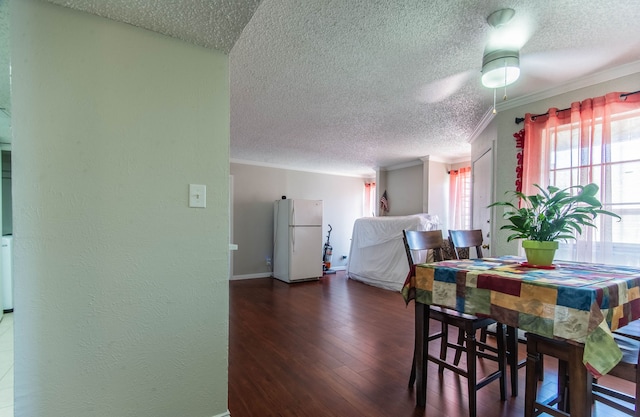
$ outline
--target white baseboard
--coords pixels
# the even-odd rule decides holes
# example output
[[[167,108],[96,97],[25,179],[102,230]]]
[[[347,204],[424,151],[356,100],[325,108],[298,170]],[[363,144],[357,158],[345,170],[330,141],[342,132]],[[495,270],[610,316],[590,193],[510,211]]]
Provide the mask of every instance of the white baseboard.
[[[268,278],[272,276],[270,271],[265,273],[248,274],[240,275],[235,275],[229,280],[244,280],[249,279],[264,278]]]
[[[247,274],[239,275],[235,275],[229,280],[244,280],[248,279],[267,278],[272,277],[272,273],[270,272],[266,272],[264,273]],[[346,266],[338,266],[330,268],[333,270],[346,270]]]

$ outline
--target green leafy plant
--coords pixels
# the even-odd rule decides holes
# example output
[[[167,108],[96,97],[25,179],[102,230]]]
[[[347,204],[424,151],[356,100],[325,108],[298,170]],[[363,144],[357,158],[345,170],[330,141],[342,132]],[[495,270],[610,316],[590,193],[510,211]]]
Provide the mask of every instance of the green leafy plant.
[[[602,205],[596,196],[599,188],[594,182],[584,186],[578,185],[561,189],[554,186],[549,186],[545,189],[536,184],[535,185],[541,192],[534,195],[525,195],[521,192],[507,191],[521,200],[522,208],[509,201],[495,202],[488,207],[503,206],[511,209],[502,216],[511,222],[499,229],[515,232],[508,237],[507,241],[518,239],[541,241],[550,241],[575,239],[575,233],[581,234],[584,227],[595,227],[594,220],[599,214],[606,215],[621,219],[617,214],[601,209]]]

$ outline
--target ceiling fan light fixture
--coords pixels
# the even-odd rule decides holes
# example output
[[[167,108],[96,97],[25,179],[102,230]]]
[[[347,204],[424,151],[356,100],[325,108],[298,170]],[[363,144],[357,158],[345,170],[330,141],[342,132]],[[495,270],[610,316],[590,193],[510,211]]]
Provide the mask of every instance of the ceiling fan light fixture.
[[[483,58],[482,71],[482,83],[485,87],[494,89],[507,86],[513,83],[518,79],[520,74],[519,61],[519,51],[509,50],[497,50],[485,54]]]

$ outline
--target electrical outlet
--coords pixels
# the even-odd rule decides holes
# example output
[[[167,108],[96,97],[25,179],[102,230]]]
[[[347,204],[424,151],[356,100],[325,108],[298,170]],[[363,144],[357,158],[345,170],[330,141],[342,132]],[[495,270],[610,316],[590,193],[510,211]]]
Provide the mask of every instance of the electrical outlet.
[[[267,256],[266,259],[266,264],[267,266],[271,266],[272,264],[272,262],[271,257]]]

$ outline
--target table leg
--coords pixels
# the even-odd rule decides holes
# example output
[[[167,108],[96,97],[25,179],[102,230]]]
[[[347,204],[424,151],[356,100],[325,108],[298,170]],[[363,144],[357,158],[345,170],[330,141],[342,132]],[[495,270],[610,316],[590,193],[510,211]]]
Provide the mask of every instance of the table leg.
[[[569,412],[571,417],[587,417],[591,416],[592,400],[592,375],[583,364],[584,345],[567,344],[569,351],[569,359],[568,363],[569,373]]]
[[[415,302],[415,338],[414,347],[415,355],[414,355],[416,374],[416,398],[417,406],[424,408],[426,404],[427,374],[427,346],[425,346],[426,337],[429,333],[430,310],[429,306],[421,303]]]

